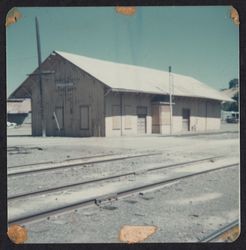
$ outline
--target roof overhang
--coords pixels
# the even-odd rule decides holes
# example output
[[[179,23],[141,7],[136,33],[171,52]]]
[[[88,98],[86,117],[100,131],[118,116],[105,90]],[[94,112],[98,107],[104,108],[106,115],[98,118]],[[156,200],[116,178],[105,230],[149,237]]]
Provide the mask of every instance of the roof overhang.
[[[97,77],[96,74],[94,76],[93,72],[95,72],[96,67],[93,67],[87,70],[82,67],[87,65],[84,64],[80,64],[76,62],[81,58],[85,58],[85,57],[74,55],[67,53],[54,51],[53,53],[46,58],[42,64],[52,56],[54,55],[58,55],[67,61],[71,63],[81,70],[97,80],[101,83],[110,88],[112,92],[131,93],[147,94],[160,95],[170,95],[166,90],[156,86],[150,87],[148,82],[146,82],[144,90],[138,89],[134,89],[134,87],[126,84],[126,88],[122,83],[123,88],[115,88],[116,84],[111,84],[111,82],[106,80],[108,78]],[[8,97],[11,98],[31,98],[31,89],[33,85],[34,81],[32,79],[37,71],[36,68],[31,75]],[[211,92],[211,96],[198,96],[197,93],[192,93],[192,91],[187,91],[189,92],[183,94],[182,89],[173,94],[173,96],[180,96],[191,98],[196,98],[209,99],[222,102],[234,102],[236,101],[227,96],[222,94],[218,95]],[[88,60],[92,60],[97,61],[97,65],[101,65],[101,60],[93,59],[85,59]],[[75,61],[71,59],[68,55],[77,56]],[[140,68],[142,69],[144,67],[134,66],[130,65],[131,67]],[[152,74],[158,71],[151,69],[147,70],[151,70]],[[48,71],[49,74],[54,72]],[[161,83],[157,81],[157,85]],[[161,82],[162,77],[159,77]],[[121,63],[116,65],[122,65]],[[143,70],[146,71],[146,69]]]

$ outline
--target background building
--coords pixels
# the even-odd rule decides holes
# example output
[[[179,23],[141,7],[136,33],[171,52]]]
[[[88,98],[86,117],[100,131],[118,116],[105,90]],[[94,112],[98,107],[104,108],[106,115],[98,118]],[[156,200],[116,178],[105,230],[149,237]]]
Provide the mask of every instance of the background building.
[[[54,51],[41,65],[43,93],[42,97],[45,125],[47,135],[68,136],[114,136],[159,133],[164,134],[175,133],[185,131],[203,131],[220,128],[221,101],[232,101],[230,98],[193,78],[185,76],[148,68],[99,60],[63,52]],[[42,135],[40,88],[38,78],[37,69],[9,96],[14,98],[32,97],[32,135]],[[172,105],[169,103],[169,92],[173,93]]]
[[[8,99],[7,102],[7,121],[11,123],[15,123],[18,125],[20,125],[24,123],[31,123],[31,100],[29,99]]]

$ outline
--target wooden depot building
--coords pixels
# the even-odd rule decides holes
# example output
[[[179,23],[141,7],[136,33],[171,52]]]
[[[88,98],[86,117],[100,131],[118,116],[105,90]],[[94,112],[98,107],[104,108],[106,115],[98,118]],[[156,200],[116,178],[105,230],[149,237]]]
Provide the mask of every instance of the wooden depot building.
[[[38,72],[42,71],[42,100],[44,123],[47,136],[73,136],[78,137],[101,136],[119,136],[156,133],[157,134],[166,134],[190,131],[198,131],[215,130],[220,128],[221,112],[221,101],[233,101],[218,91],[191,77],[148,68],[100,60],[64,52],[54,51],[45,59],[40,68],[36,70],[11,94],[10,98],[31,98],[32,116],[32,135],[37,136],[42,134],[40,87]],[[173,95],[171,106],[169,100],[170,91]]]

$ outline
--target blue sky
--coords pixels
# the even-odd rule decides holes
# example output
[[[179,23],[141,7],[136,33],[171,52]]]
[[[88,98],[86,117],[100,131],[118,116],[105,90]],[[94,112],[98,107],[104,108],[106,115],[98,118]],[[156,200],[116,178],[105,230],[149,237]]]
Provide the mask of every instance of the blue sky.
[[[226,88],[230,80],[239,77],[239,27],[232,23],[230,16],[230,6],[225,6],[201,7],[138,7],[135,16],[125,16],[117,13],[113,7],[97,7],[33,8],[17,8],[24,15],[17,23],[10,26],[6,29],[7,47],[7,96],[24,81],[23,80],[37,67],[37,58],[35,28],[35,15],[39,20],[42,58],[43,60],[54,50],[64,51],[101,59],[159,69],[167,71],[170,64],[174,73],[191,76],[217,89]]]

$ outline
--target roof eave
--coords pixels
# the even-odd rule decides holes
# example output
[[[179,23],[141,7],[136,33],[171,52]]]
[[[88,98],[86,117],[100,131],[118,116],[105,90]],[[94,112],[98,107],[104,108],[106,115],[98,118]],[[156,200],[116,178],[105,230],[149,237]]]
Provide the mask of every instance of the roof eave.
[[[153,94],[158,95],[156,94],[161,95],[168,95],[168,93],[163,93],[151,91],[145,91],[135,90],[120,88],[111,88],[113,92],[119,92],[134,93],[138,93],[149,94]]]

